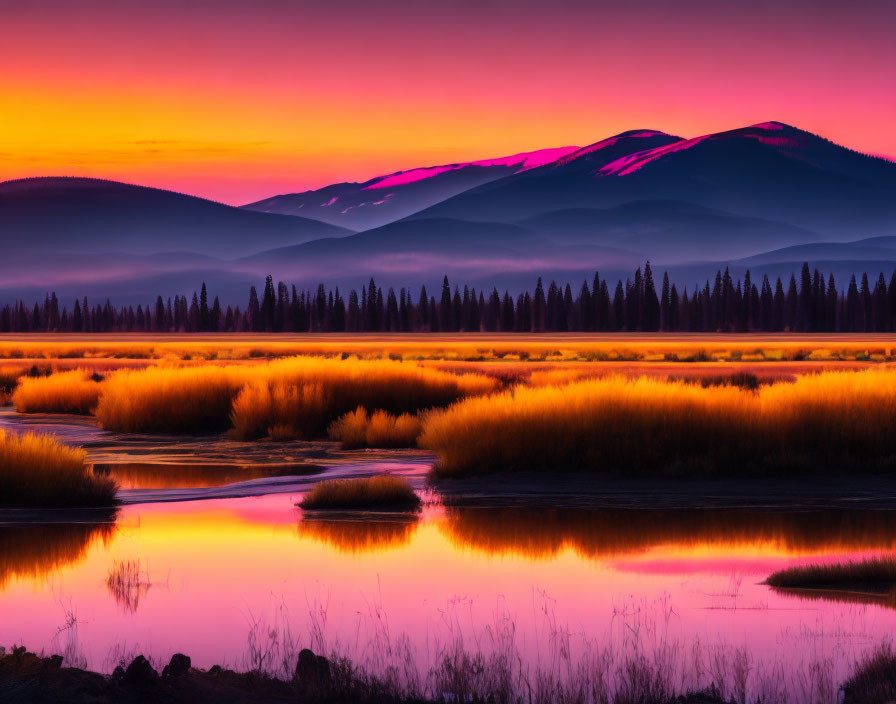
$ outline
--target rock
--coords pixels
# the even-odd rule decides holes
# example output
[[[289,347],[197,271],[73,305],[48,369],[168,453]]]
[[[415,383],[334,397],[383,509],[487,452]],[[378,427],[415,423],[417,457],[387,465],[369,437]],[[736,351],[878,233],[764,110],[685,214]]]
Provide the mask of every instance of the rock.
[[[163,677],[177,678],[187,673],[191,667],[191,657],[180,653],[175,653],[171,658],[169,664],[164,667],[162,674]]]
[[[44,669],[59,669],[62,665],[63,661],[63,657],[60,655],[53,655],[44,659]]]
[[[144,656],[138,655],[128,666],[124,674],[123,680],[127,685],[144,686],[153,682],[158,678],[158,674]]]
[[[331,676],[329,660],[325,657],[316,655],[309,649],[303,649],[299,654],[298,660],[295,673],[295,678],[302,684],[319,686],[329,684]]]

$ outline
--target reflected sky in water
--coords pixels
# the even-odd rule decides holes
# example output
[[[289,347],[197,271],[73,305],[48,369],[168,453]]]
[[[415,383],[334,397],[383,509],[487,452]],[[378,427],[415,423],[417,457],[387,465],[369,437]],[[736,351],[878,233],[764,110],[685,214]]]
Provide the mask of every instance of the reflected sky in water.
[[[466,497],[448,486],[448,505],[430,501],[419,516],[393,513],[305,514],[294,504],[320,478],[365,476],[384,469],[404,475],[421,491],[432,457],[420,452],[343,452],[330,443],[236,443],[221,437],[154,438],[105,433],[89,419],[26,417],[3,410],[0,427],[60,433],[66,441],[85,446],[91,459],[120,480],[124,505],[114,512],[0,512],[0,644],[59,651],[60,635],[94,668],[110,671],[122,652],[141,652],[160,659],[185,651],[197,666],[247,666],[247,636],[254,625],[287,622],[299,644],[338,649],[362,664],[383,665],[382,652],[406,634],[418,665],[425,671],[440,645],[462,638],[466,645],[488,643],[494,634],[511,632],[515,648],[530,663],[553,661],[558,633],[571,644],[624,642],[633,628],[654,638],[658,631],[682,646],[746,647],[756,660],[805,668],[810,663],[831,660],[840,679],[859,654],[896,630],[896,602],[888,598],[777,592],[760,583],[773,571],[794,564],[891,553],[896,545],[896,511],[878,510],[889,489],[870,485],[847,498],[838,486],[817,486],[814,499],[800,500],[798,484],[780,489],[780,496],[743,499],[743,486],[714,483],[705,508],[680,508],[695,489],[678,483],[646,485],[551,481],[553,493],[544,505],[532,506],[539,494],[501,479],[469,484]],[[604,507],[582,506],[583,488],[600,491]],[[77,632],[59,629],[75,618]],[[136,584],[120,586],[130,573]]]
[[[460,633],[482,634],[500,614],[513,620],[519,650],[537,661],[542,653],[546,614],[571,632],[606,639],[622,611],[672,608],[667,626],[676,638],[745,645],[768,658],[807,659],[835,650],[843,661],[896,628],[896,612],[886,604],[848,600],[820,600],[775,592],[759,583],[773,570],[809,560],[855,558],[891,550],[896,539],[896,518],[884,511],[783,512],[715,510],[680,511],[427,507],[419,518],[392,514],[339,517],[302,516],[298,493],[215,500],[135,505],[121,507],[116,523],[60,523],[0,526],[0,642],[49,649],[68,611],[77,614],[79,646],[92,666],[104,668],[114,648],[137,648],[163,658],[178,650],[190,654],[199,666],[242,663],[251,622],[275,613],[287,613],[295,634],[323,628],[329,640],[361,654],[387,621],[390,634],[409,633],[424,660],[434,644]],[[106,584],[111,570],[125,561],[138,561],[145,587],[135,608],[125,610]]]

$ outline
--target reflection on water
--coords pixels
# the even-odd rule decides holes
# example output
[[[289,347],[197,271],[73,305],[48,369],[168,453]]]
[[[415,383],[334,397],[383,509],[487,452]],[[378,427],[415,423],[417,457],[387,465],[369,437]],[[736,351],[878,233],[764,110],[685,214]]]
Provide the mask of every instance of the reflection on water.
[[[896,610],[896,591],[876,593],[875,592],[817,589],[783,588],[771,587],[776,593],[786,598],[805,601],[811,601],[815,600],[825,602],[881,606],[885,608]]]
[[[130,613],[135,613],[139,607],[140,602],[152,586],[148,574],[142,571],[140,559],[129,560],[116,560],[106,580],[106,585],[115,600],[124,611]]]
[[[23,578],[38,579],[55,570],[74,565],[82,560],[91,546],[98,541],[106,545],[115,534],[114,513],[109,513],[110,522],[84,523],[31,523],[6,525],[0,524],[0,589],[13,578]]]
[[[756,495],[747,511],[736,483],[708,486],[716,508],[688,509],[692,486],[618,483],[612,496],[599,481],[593,487],[575,483],[546,497],[493,480],[461,488],[467,501],[503,503],[502,507],[427,507],[420,516],[384,514],[312,515],[295,507],[305,491],[322,478],[366,476],[383,470],[402,474],[420,491],[432,457],[420,451],[342,452],[332,443],[236,443],[224,437],[165,438],[111,434],[97,428],[93,419],[27,418],[3,410],[0,427],[60,433],[65,441],[85,446],[91,460],[115,476],[123,488],[117,528],[112,516],[58,517],[53,522],[27,523],[37,517],[0,512],[0,642],[52,650],[61,626],[76,612],[78,645],[94,668],[115,667],[107,653],[137,648],[161,660],[185,651],[199,667],[245,661],[248,626],[287,612],[298,644],[348,645],[369,661],[383,664],[384,643],[407,642],[426,673],[432,645],[462,638],[477,644],[484,634],[513,633],[513,649],[529,662],[552,662],[556,655],[545,634],[562,634],[564,653],[576,637],[625,646],[632,618],[644,620],[646,634],[658,623],[683,653],[698,643],[748,651],[758,672],[764,662],[800,667],[819,658],[842,667],[831,679],[837,682],[856,657],[896,629],[896,598],[890,596],[776,591],[762,584],[769,573],[791,565],[830,559],[848,560],[895,549],[896,511],[842,508],[846,506],[886,506],[892,488],[882,484],[855,494],[834,486],[802,498],[796,483],[779,496]],[[598,499],[614,508],[594,508]]]
[[[412,514],[376,515],[356,517],[347,516],[303,518],[298,524],[298,534],[303,538],[308,538],[332,547],[340,552],[355,554],[388,550],[400,548],[409,544],[418,527],[418,517]]]
[[[532,663],[552,656],[544,633],[562,632],[606,642],[620,633],[619,614],[659,614],[671,640],[689,649],[695,641],[746,649],[769,662],[835,657],[847,667],[855,655],[896,629],[896,610],[881,600],[829,601],[776,592],[760,583],[775,569],[819,559],[850,559],[891,548],[896,540],[896,519],[884,511],[776,512],[733,510],[659,510],[429,507],[419,515],[310,516],[294,506],[302,493],[122,506],[118,525],[77,523],[0,526],[0,643],[20,642],[37,649],[54,649],[53,638],[67,617],[59,603],[77,613],[79,646],[94,667],[105,668],[109,651],[138,647],[161,660],[183,651],[199,666],[244,662],[249,625],[288,612],[291,632],[303,647],[313,637],[329,646],[347,645],[376,660],[383,640],[407,638],[423,671],[428,671],[431,645],[461,636],[473,644],[499,622],[514,632],[514,648]]]
[[[208,488],[225,486],[230,484],[263,478],[287,476],[304,476],[321,472],[324,468],[311,464],[256,464],[246,465],[222,464],[146,463],[127,462],[114,464],[94,464],[95,471],[111,475],[123,490],[142,489],[163,489]]]
[[[792,554],[892,550],[896,544],[896,511],[852,511],[835,509],[791,512],[727,509],[676,509],[672,510],[543,508],[500,507],[496,508],[446,508],[445,529],[453,542],[491,554],[514,553],[536,558],[549,558],[568,548],[587,558],[623,556],[661,546],[674,546],[679,549],[709,546],[715,547],[761,545],[766,551]]]

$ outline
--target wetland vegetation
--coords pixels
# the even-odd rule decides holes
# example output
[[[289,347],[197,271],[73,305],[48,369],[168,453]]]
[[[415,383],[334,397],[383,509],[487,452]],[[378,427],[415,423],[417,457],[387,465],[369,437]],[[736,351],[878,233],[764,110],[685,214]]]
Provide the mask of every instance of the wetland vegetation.
[[[0,341],[0,378],[14,405],[3,418],[11,444],[44,446],[48,457],[68,457],[78,489],[60,490],[52,460],[17,460],[0,480],[17,483],[22,506],[122,502],[120,519],[85,530],[87,518],[41,514],[40,521],[72,521],[32,526],[33,513],[8,515],[0,529],[3,545],[20,544],[0,568],[6,619],[59,597],[36,583],[50,574],[72,575],[59,585],[85,605],[84,614],[67,616],[56,643],[38,645],[80,662],[66,639],[80,626],[94,644],[117,632],[156,643],[185,617],[178,604],[189,595],[191,617],[211,624],[237,602],[250,610],[252,653],[242,654],[248,639],[226,619],[211,651],[197,638],[173,647],[195,653],[205,669],[222,647],[236,678],[266,678],[273,690],[295,699],[296,634],[311,633],[315,652],[322,652],[360,702],[370,692],[396,702],[453,700],[643,702],[836,701],[838,687],[860,698],[865,647],[812,660],[812,648],[762,619],[781,603],[813,604],[786,621],[793,630],[815,608],[842,620],[838,609],[894,610],[882,599],[813,601],[794,590],[782,595],[760,582],[771,573],[815,563],[859,565],[870,550],[884,555],[892,548],[894,528],[886,510],[860,519],[827,508],[823,520],[787,505],[773,513],[693,506],[691,477],[713,478],[701,491],[743,498],[742,475],[793,476],[792,499],[817,490],[815,477],[890,471],[896,449],[896,373],[888,367],[891,341],[881,338],[587,338],[572,336],[229,339],[119,338],[50,344],[37,359],[6,354],[23,340]],[[536,622],[525,612],[537,583],[571,609],[565,616],[606,629],[607,637],[570,631],[558,621]],[[333,614],[333,631],[356,644],[328,640],[313,592],[323,573],[354,615],[369,608],[363,627]],[[273,585],[284,585],[283,603],[312,614],[312,623],[294,627],[255,620]],[[618,476],[661,476],[662,487],[630,481],[614,495],[656,492],[656,506],[672,503],[671,483],[681,487],[682,510],[669,511],[632,497],[632,505],[609,510]],[[458,594],[491,600],[499,583],[514,612],[476,613]],[[693,614],[710,610],[724,643],[698,642]],[[777,670],[762,654],[778,640],[803,655]],[[427,645],[411,640],[435,624],[415,615],[434,607],[442,636]],[[41,616],[40,624],[20,623],[7,632],[36,636],[58,629]],[[756,631],[747,644],[729,638],[727,618]],[[875,644],[896,625],[876,611],[881,624],[863,644]],[[97,663],[105,687],[120,687],[110,664]],[[214,688],[222,681],[197,668],[193,682]],[[612,601],[620,587],[650,604]],[[85,499],[85,487],[105,487],[105,501]],[[246,569],[237,576],[229,558],[237,550]],[[438,500],[420,504],[428,480]],[[673,581],[675,607],[662,602]],[[97,617],[103,623],[92,635],[85,624]]]
[[[108,477],[95,473],[86,460],[84,449],[69,447],[51,436],[31,433],[19,434],[0,430],[0,506],[109,506],[115,503],[116,483]]]
[[[383,474],[367,478],[326,480],[316,483],[299,504],[305,510],[362,510],[366,509],[393,510],[413,510],[420,507],[421,501],[407,480],[393,475]]]

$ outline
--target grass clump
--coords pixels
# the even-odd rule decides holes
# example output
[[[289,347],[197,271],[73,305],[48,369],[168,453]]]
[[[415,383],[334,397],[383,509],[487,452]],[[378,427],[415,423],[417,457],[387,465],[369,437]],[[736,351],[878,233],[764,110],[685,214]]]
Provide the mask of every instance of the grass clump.
[[[103,428],[120,432],[173,433],[223,432],[229,428],[237,439],[248,440],[271,437],[282,440],[326,437],[328,425],[359,406],[398,415],[438,406],[445,406],[463,396],[491,391],[499,384],[495,379],[477,374],[458,375],[404,362],[314,357],[297,357],[252,365],[163,367],[118,371],[105,380],[95,414]]]
[[[857,704],[880,703],[896,701],[896,653],[890,643],[884,643],[867,655],[862,661],[858,663],[853,673],[841,686],[843,693],[842,704]]]
[[[350,449],[367,447],[374,448],[415,447],[422,428],[422,423],[418,415],[402,414],[396,417],[383,411],[376,411],[370,416],[362,406],[355,410],[342,416],[329,427],[328,434],[332,440],[340,441],[343,449]]]
[[[51,436],[28,433],[21,435],[0,430],[0,506],[107,506],[115,503],[116,484],[112,479],[94,473],[92,467],[86,463],[86,455],[83,449],[69,447]]]
[[[144,433],[187,433],[220,432],[227,430],[232,401],[241,386],[238,368],[209,366],[181,368],[151,367],[139,370],[122,370],[111,375],[105,380],[95,414],[104,429],[121,432]]]
[[[860,590],[865,591],[889,591],[896,587],[896,559],[889,557],[880,557],[854,562],[794,566],[772,573],[765,582],[770,586],[780,588]]]
[[[756,390],[729,385],[706,387],[676,381],[616,376],[558,387],[518,388],[485,397],[469,398],[427,416],[419,445],[439,453],[438,474],[455,476],[488,471],[584,471],[718,476],[721,472],[743,474],[822,473],[852,467],[869,471],[896,471],[896,370],[873,369],[860,372],[834,372],[800,376],[791,384],[760,385]]]
[[[22,376],[11,398],[13,404],[17,411],[23,413],[66,413],[88,415],[96,408],[102,387],[90,372],[81,369],[44,376]]]
[[[315,485],[299,504],[301,508],[308,510],[396,509],[405,510],[417,509],[422,503],[407,480],[390,474],[384,474],[366,478],[325,480]]]
[[[303,439],[325,437],[331,423],[361,406],[372,411],[382,411],[393,415],[412,414],[425,409],[447,405],[462,397],[489,392],[499,384],[495,379],[479,374],[454,374],[413,364],[386,360],[369,360],[326,358],[295,358],[271,363],[250,383],[246,384],[234,400],[231,418],[234,436],[239,439],[250,440],[270,435],[270,429],[278,425],[281,436],[284,428],[292,428],[294,437]],[[378,419],[376,424],[386,424]]]

